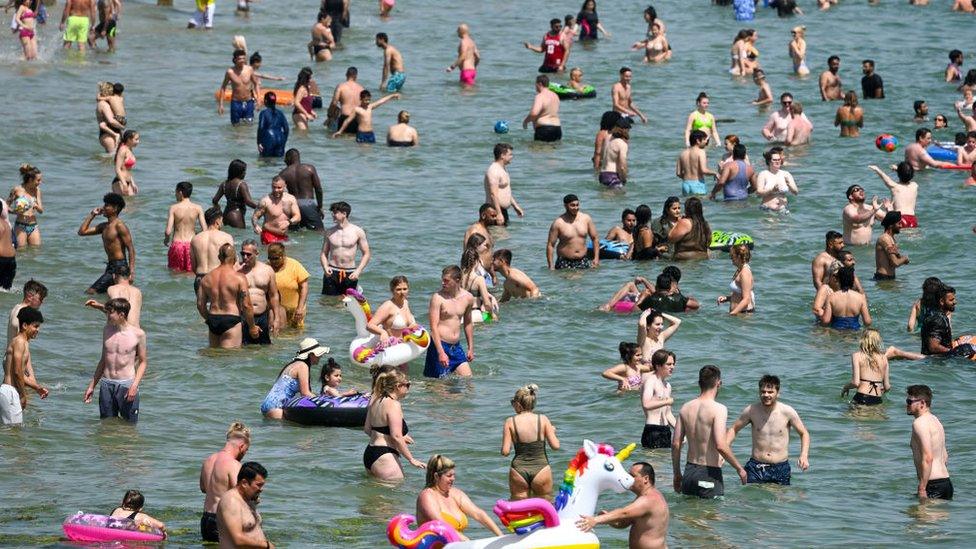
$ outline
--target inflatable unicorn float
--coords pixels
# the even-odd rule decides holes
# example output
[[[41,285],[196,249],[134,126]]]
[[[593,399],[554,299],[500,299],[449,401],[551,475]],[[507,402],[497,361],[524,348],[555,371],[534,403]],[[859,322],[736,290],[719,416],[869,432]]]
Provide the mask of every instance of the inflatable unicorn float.
[[[612,446],[584,440],[583,446],[571,461],[565,474],[554,504],[542,498],[534,498],[518,501],[498,500],[493,510],[511,533],[504,536],[464,541],[456,530],[446,522],[438,519],[424,523],[414,531],[409,527],[416,522],[415,516],[407,514],[396,515],[388,523],[387,536],[392,546],[402,549],[491,549],[499,548],[528,549],[598,549],[601,543],[594,533],[580,531],[575,524],[582,515],[594,516],[599,494],[610,489],[620,494],[630,488],[634,480],[622,463],[637,445],[632,443],[615,455]]]
[[[342,301],[343,306],[354,316],[357,334],[350,344],[349,349],[350,358],[354,363],[366,366],[379,365],[401,365],[417,358],[426,350],[430,343],[429,333],[420,325],[413,326],[399,338],[392,338],[381,342],[379,336],[369,333],[366,326],[372,315],[369,304],[364,295],[354,289],[348,289]]]

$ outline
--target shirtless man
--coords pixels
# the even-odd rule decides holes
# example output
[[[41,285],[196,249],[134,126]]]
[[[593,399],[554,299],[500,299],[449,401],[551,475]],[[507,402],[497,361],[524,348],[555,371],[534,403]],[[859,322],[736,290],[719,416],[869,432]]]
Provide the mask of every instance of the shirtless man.
[[[330,127],[330,122],[334,121],[337,127],[345,127],[347,133],[354,134],[358,133],[358,123],[354,112],[360,103],[360,94],[365,88],[357,82],[358,72],[357,67],[349,67],[346,72],[346,81],[341,83],[336,86],[328,111],[326,125]],[[352,120],[345,126],[346,119]]]
[[[236,485],[222,495],[215,509],[220,549],[253,548],[273,549],[274,545],[266,538],[261,527],[262,519],[256,509],[268,475],[266,469],[257,462],[247,462],[242,464],[236,478]]]
[[[85,403],[90,403],[96,386],[101,382],[99,386],[99,410],[101,419],[119,417],[131,423],[138,422],[139,406],[139,387],[147,367],[146,334],[142,329],[129,323],[127,319],[131,305],[124,299],[111,299],[103,306],[107,317],[107,322],[103,332],[101,357],[96,367],[93,378],[86,389],[83,399]]]
[[[324,273],[322,294],[330,296],[345,296],[348,289],[357,289],[359,278],[372,256],[365,231],[360,227],[350,222],[348,218],[351,212],[351,206],[342,200],[329,205],[334,225],[326,230],[320,257]],[[356,258],[357,249],[362,255],[357,265]]]
[[[243,423],[235,422],[229,426],[226,436],[226,442],[222,449],[212,454],[205,459],[201,467],[199,481],[200,492],[205,493],[204,510],[200,523],[202,540],[206,542],[219,542],[218,533],[216,511],[222,495],[235,486],[237,477],[241,467],[240,461],[249,449],[250,443],[250,431]]]
[[[572,193],[564,196],[563,200],[565,212],[554,220],[550,227],[547,239],[546,256],[549,269],[586,269],[599,266],[599,249],[598,234],[590,215],[580,212],[580,202],[578,197]],[[587,236],[591,239],[593,245],[592,260],[586,256],[587,252],[586,241]]]
[[[512,256],[512,252],[507,249],[501,249],[494,252],[492,256],[492,264],[494,271],[501,274],[505,280],[503,286],[504,290],[499,302],[503,303],[512,299],[531,298],[539,297],[541,294],[536,284],[521,270],[511,266]]]
[[[468,348],[466,353],[460,342],[462,319],[469,319],[474,303],[474,296],[461,287],[461,270],[456,264],[443,268],[441,279],[442,285],[440,290],[432,295],[429,305],[429,315],[431,344],[427,351],[423,376],[431,378],[442,378],[454,373],[463,377],[472,376],[472,371],[469,363],[474,360],[473,323],[463,321],[463,331]]]
[[[114,280],[114,275],[120,267],[124,266],[128,267],[131,280],[135,277],[136,256],[133,242],[128,228],[118,217],[125,206],[125,202],[122,196],[116,193],[106,193],[103,198],[103,207],[93,209],[84,220],[79,229],[77,235],[82,236],[101,235],[103,245],[107,258],[107,264],[104,272],[85,292],[89,294],[104,293]],[[90,228],[93,219],[100,215],[104,215],[108,220]]]
[[[199,284],[203,277],[219,265],[218,252],[221,247],[226,244],[234,245],[233,237],[229,233],[222,231],[223,221],[223,216],[219,207],[215,206],[208,209],[204,214],[206,229],[193,236],[190,241],[191,253],[191,261],[195,275],[194,286],[195,294],[199,289]]]
[[[525,214],[512,195],[510,177],[506,167],[512,162],[514,154],[512,145],[505,143],[497,143],[493,148],[494,161],[487,169],[484,176],[485,202],[493,206],[497,215],[495,221],[495,225],[508,226],[509,216],[508,208],[512,207],[520,218]]]
[[[885,206],[890,207],[890,200],[883,206],[875,195],[870,206],[865,204],[866,193],[863,187],[855,184],[850,186],[846,192],[848,203],[843,209],[842,216],[845,245],[869,245],[872,235],[872,229],[874,221],[883,219],[885,215]]]
[[[819,78],[819,87],[822,101],[830,101],[843,99],[842,83],[838,75],[840,64],[840,58],[835,55],[831,55],[827,61],[828,69],[822,72]]]
[[[252,226],[255,233],[260,235],[262,244],[266,245],[277,242],[284,242],[288,240],[288,230],[290,226],[301,222],[301,213],[296,198],[286,191],[286,182],[279,174],[272,179],[272,191],[266,196],[262,198],[252,215]],[[265,221],[263,225],[257,221],[263,217]]]
[[[332,49],[335,45],[335,41],[330,27],[332,22],[331,14],[321,9],[318,14],[317,19],[311,30],[311,39],[308,45],[308,48],[311,58],[318,62],[328,61],[332,59]]]
[[[20,333],[18,315],[19,311],[25,307],[31,307],[39,310],[48,292],[47,288],[41,283],[33,279],[29,279],[23,286],[23,298],[21,302],[17,304],[12,308],[8,317],[7,336],[7,345]]]
[[[689,146],[682,151],[677,159],[675,172],[677,177],[682,181],[682,192],[686,195],[704,195],[708,193],[708,189],[704,181],[706,175],[717,177],[717,173],[708,168],[707,157],[705,150],[708,145],[709,135],[701,130],[691,130],[689,137]]]
[[[770,114],[765,125],[762,129],[762,134],[768,141],[781,142],[785,142],[792,117],[793,96],[789,93],[784,93],[780,95],[781,109],[775,111]]]
[[[706,498],[724,496],[724,486],[721,467],[723,458],[735,469],[742,484],[747,482],[747,472],[736,459],[727,442],[726,431],[727,408],[716,401],[721,382],[721,372],[716,366],[706,365],[700,369],[698,382],[701,392],[699,396],[681,407],[672,442],[673,486],[676,492]],[[681,474],[681,455],[686,436],[688,443],[688,454],[684,472]]]
[[[360,105],[354,109],[353,115],[346,118],[332,136],[334,138],[339,137],[355,121],[357,126],[356,139],[356,143],[375,143],[376,141],[372,126],[372,111],[376,108],[391,100],[395,100],[400,98],[400,93],[392,93],[381,98],[374,103],[371,103],[371,93],[364,89],[360,94]]]
[[[637,462],[630,467],[629,472],[635,481],[629,489],[638,496],[629,505],[610,511],[602,511],[599,515],[593,516],[582,515],[576,522],[576,526],[583,532],[588,532],[599,524],[608,524],[616,529],[630,527],[628,548],[633,549],[666,549],[669,518],[669,511],[667,503],[662,494],[655,488],[655,472],[652,465],[646,462]]]
[[[621,225],[612,227],[606,235],[605,240],[624,243],[631,246],[633,242],[633,230],[636,225],[636,214],[634,210],[627,208],[621,212]],[[630,251],[629,249],[626,257],[629,257]]]
[[[560,99],[553,91],[549,90],[549,78],[545,75],[537,75],[535,82],[536,94],[530,111],[521,123],[524,130],[531,121],[534,127],[534,141],[553,142],[561,140],[562,136],[561,123],[559,117],[559,111]]]
[[[232,125],[237,125],[242,121],[251,124],[254,118],[255,96],[256,83],[253,70],[247,63],[246,51],[239,49],[233,52],[233,66],[225,71],[224,78],[217,94],[218,114],[222,115],[224,111],[224,90],[230,85],[232,89],[230,107],[230,117]]]
[[[63,33],[63,49],[70,49],[72,42],[76,44],[79,51],[84,52],[88,41],[89,33],[94,27],[93,22],[96,18],[95,0],[67,0],[62,15],[59,28]]]
[[[814,259],[811,266],[813,285],[815,290],[819,290],[822,285],[826,284],[827,280],[827,269],[831,263],[839,260],[839,255],[844,247],[844,238],[842,234],[832,230],[826,232],[825,239],[825,250],[819,253]]]
[[[953,496],[953,488],[947,467],[948,457],[944,428],[939,419],[931,412],[932,390],[926,385],[910,385],[907,389],[906,408],[907,414],[914,417],[910,442],[918,481],[917,492],[919,500],[932,499],[944,499],[951,500]]]
[[[258,338],[251,338],[250,333],[245,331],[242,335],[242,341],[243,345],[254,344],[264,345],[271,344],[271,335],[277,335],[279,327],[284,324],[284,319],[276,319],[276,313],[279,309],[279,295],[276,283],[275,272],[269,265],[258,260],[259,252],[257,243],[253,240],[245,240],[241,247],[241,262],[237,269],[239,273],[245,276],[248,284],[248,292],[252,306],[254,321],[260,330]]]
[[[473,39],[471,38],[469,28],[467,24],[461,23],[457,29],[457,35],[460,39],[457,51],[457,57],[453,63],[445,70],[450,73],[456,68],[460,68],[460,75],[459,80],[460,84],[466,87],[474,86],[477,74],[477,66],[480,62],[480,53]]]
[[[96,7],[99,21],[98,25],[94,28],[89,36],[89,44],[92,48],[96,48],[96,40],[99,38],[105,38],[109,52],[114,52],[117,32],[117,27],[122,7],[122,0],[97,0]]]
[[[727,445],[731,445],[737,433],[747,425],[752,424],[752,454],[745,466],[748,483],[772,483],[790,486],[791,472],[789,461],[789,431],[790,427],[796,430],[801,440],[801,449],[797,464],[804,471],[809,468],[808,458],[810,442],[810,435],[794,408],[778,401],[780,389],[780,381],[777,376],[765,375],[759,380],[759,401],[745,407],[740,416],[727,432]]]
[[[323,220],[324,214],[322,210],[323,200],[323,191],[318,173],[315,167],[311,164],[301,162],[300,152],[293,147],[287,151],[284,156],[286,167],[277,175],[285,181],[288,193],[294,196],[298,205],[301,217],[300,223],[296,226],[288,227],[293,230],[303,227],[320,233],[324,228]]]
[[[123,266],[119,268],[114,277],[114,284],[107,289],[107,294],[110,300],[115,299],[124,299],[129,303],[130,307],[127,317],[128,323],[138,328],[141,328],[141,309],[143,301],[143,296],[140,289],[130,283],[128,268]],[[85,306],[93,308],[101,311],[105,311],[105,305],[93,299],[86,300]]]
[[[43,318],[39,310],[29,307],[22,307],[18,313],[19,333],[8,343],[3,366],[3,380],[0,386],[0,425],[19,425],[23,423],[23,411],[28,405],[27,387],[33,389],[42,400],[48,396],[49,390],[37,382],[32,364],[29,346],[31,340],[37,337]]]
[[[622,189],[628,181],[629,170],[627,158],[629,151],[629,134],[632,124],[629,118],[621,117],[615,124],[602,147],[599,165],[598,181],[610,189]]]
[[[611,90],[612,106],[612,110],[619,113],[625,117],[631,118],[635,116],[639,117],[643,123],[647,123],[647,117],[637,108],[632,99],[632,70],[628,67],[623,67],[619,70],[620,80],[613,85]]]
[[[405,81],[405,73],[403,57],[400,51],[396,48],[389,44],[389,36],[385,33],[377,33],[375,39],[376,46],[384,50],[384,60],[382,70],[381,82],[379,88],[384,89],[389,93],[398,92],[402,89]]]
[[[788,146],[796,146],[810,143],[813,127],[812,123],[809,119],[803,112],[803,107],[800,102],[796,101],[792,104],[791,115],[791,119],[787,127],[787,133],[783,143]]]
[[[952,167],[952,163],[934,160],[929,154],[926,149],[933,142],[931,130],[927,128],[918,128],[915,134],[915,142],[905,147],[904,156],[904,160],[909,163],[916,172],[926,169],[927,167],[940,168]]]
[[[876,240],[875,251],[876,270],[873,279],[877,281],[884,280],[892,280],[896,279],[895,270],[899,267],[909,263],[909,257],[900,252],[895,237],[900,231],[902,216],[898,210],[888,211],[881,223],[884,230],[883,234]]]
[[[486,240],[486,244],[484,248],[480,253],[481,264],[487,268],[491,278],[490,285],[494,284],[496,278],[492,265],[492,259],[494,240],[488,228],[489,227],[496,224],[497,212],[491,203],[484,203],[479,208],[479,219],[467,228],[462,240],[462,252],[468,246],[468,241],[472,235],[477,234],[483,236]]]
[[[213,348],[239,348],[242,344],[242,330],[241,321],[243,316],[249,328],[249,334],[252,339],[259,339],[261,329],[255,324],[253,307],[250,298],[247,278],[235,269],[236,255],[233,244],[224,244],[219,248],[218,257],[220,265],[202,278],[196,300],[198,313],[205,319],[209,332],[209,346]]]
[[[973,13],[976,9],[976,7],[973,0],[954,0],[952,11],[957,11]]]
[[[191,183],[185,181],[177,184],[175,191],[176,203],[170,206],[168,213],[168,218],[163,241],[164,245],[169,245],[168,258],[168,265],[169,269],[180,272],[193,272],[193,267],[190,242],[196,233],[196,226],[198,222],[202,231],[207,226],[202,207],[190,201],[193,187]]]

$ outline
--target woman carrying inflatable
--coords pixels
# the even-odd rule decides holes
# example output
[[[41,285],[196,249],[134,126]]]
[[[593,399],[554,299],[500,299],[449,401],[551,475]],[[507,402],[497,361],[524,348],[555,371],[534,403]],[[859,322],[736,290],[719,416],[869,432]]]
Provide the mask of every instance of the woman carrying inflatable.
[[[417,325],[415,318],[410,309],[408,301],[409,289],[408,279],[402,275],[397,275],[391,279],[389,286],[392,294],[391,298],[383,303],[373,315],[367,325],[367,330],[371,333],[378,335],[381,341],[386,341],[392,338],[402,338],[404,334],[409,333],[411,328]]]

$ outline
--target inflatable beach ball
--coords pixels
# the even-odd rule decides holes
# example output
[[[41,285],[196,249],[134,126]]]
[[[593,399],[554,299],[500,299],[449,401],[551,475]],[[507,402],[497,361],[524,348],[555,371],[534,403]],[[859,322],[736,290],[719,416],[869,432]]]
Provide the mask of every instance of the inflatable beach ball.
[[[876,139],[875,144],[878,149],[887,152],[893,152],[897,148],[898,144],[897,138],[892,135],[888,134],[880,134]]]
[[[509,132],[509,126],[507,121],[500,120],[495,123],[494,128],[494,132],[498,134],[504,134]]]

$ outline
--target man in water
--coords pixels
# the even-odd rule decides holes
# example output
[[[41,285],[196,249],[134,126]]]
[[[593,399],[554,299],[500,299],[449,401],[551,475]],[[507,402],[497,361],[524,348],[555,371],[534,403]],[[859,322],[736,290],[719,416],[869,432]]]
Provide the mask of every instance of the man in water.
[[[640,118],[643,123],[647,123],[647,118],[637,107],[634,103],[632,97],[632,70],[628,67],[622,67],[619,71],[620,78],[618,82],[614,83],[611,90],[612,106],[612,110],[619,113],[623,116],[629,118],[636,116]]]
[[[33,279],[29,279],[23,286],[23,298],[21,302],[17,304],[12,308],[8,317],[7,336],[7,344],[9,345],[12,340],[20,332],[18,315],[19,311],[25,307],[30,307],[39,310],[48,293],[47,288],[41,283]]]
[[[258,260],[259,252],[257,242],[249,239],[243,242],[241,248],[241,263],[236,271],[245,276],[248,286],[248,292],[253,311],[254,321],[260,331],[258,338],[252,338],[249,332],[242,333],[242,341],[244,345],[252,344],[271,345],[271,335],[277,335],[277,328],[284,323],[275,318],[279,305],[279,297],[274,270],[267,264]]]
[[[195,0],[196,9],[187,25],[187,29],[203,28],[206,30],[213,30],[213,20],[215,9],[215,0]]]
[[[254,232],[260,236],[262,244],[266,245],[276,242],[284,242],[288,240],[288,230],[291,225],[298,224],[301,220],[301,213],[295,197],[286,191],[286,184],[283,178],[279,175],[273,178],[271,192],[266,196],[262,198],[252,215],[252,224]],[[257,221],[263,217],[265,221],[263,225]]]
[[[253,69],[247,63],[246,52],[240,48],[233,52],[233,66],[225,71],[224,78],[217,94],[218,114],[224,114],[224,91],[230,84],[231,90],[230,114],[231,124],[237,126],[242,120],[250,125],[253,121],[255,101],[254,97],[256,85]]]
[[[491,268],[494,240],[489,230],[490,226],[496,225],[497,211],[491,204],[486,202],[479,207],[479,219],[467,228],[462,240],[462,251],[467,248],[469,239],[475,234],[483,236],[486,240],[484,249],[479,254],[482,265],[486,267],[490,276],[489,286],[493,285],[495,281],[495,276],[493,266]]]
[[[501,302],[506,302],[512,299],[533,298],[540,296],[541,294],[536,284],[521,270],[511,266],[512,256],[512,252],[507,249],[501,249],[494,252],[492,258],[492,265],[495,272],[499,273],[504,277],[503,294],[499,300]]]
[[[612,227],[606,235],[605,240],[626,244],[631,246],[633,242],[633,230],[636,225],[636,215],[635,211],[629,208],[625,208],[621,214],[621,225]]]
[[[122,196],[116,193],[106,193],[103,198],[103,206],[99,208],[94,208],[86,217],[80,227],[77,234],[83,236],[101,235],[103,245],[107,258],[107,264],[104,272],[85,292],[89,294],[104,293],[114,280],[114,275],[120,267],[125,266],[129,269],[130,277],[134,278],[135,272],[136,258],[134,246],[128,227],[118,217],[125,206],[125,202]],[[104,215],[107,221],[100,223],[94,227],[90,227],[93,219],[100,215]]]
[[[355,121],[357,125],[356,140],[357,143],[375,143],[376,141],[372,126],[372,111],[376,108],[391,100],[395,100],[400,98],[400,93],[393,93],[383,97],[371,104],[371,93],[367,90],[363,90],[360,94],[360,105],[356,107],[352,116],[346,118],[332,136],[334,138],[339,137]]]
[[[300,152],[293,147],[287,151],[284,156],[286,167],[277,175],[285,181],[288,193],[294,196],[298,205],[301,217],[300,223],[296,226],[289,227],[290,230],[296,230],[302,227],[314,231],[321,232],[324,228],[323,220],[324,214],[322,210],[323,200],[323,191],[318,173],[314,165],[301,162]]]
[[[23,411],[28,405],[27,387],[32,389],[44,400],[50,391],[36,380],[29,347],[31,340],[37,337],[43,318],[39,310],[32,307],[22,307],[18,313],[19,333],[8,343],[3,366],[3,380],[0,386],[0,425],[19,425],[23,423]]]
[[[695,298],[684,296],[681,292],[676,281],[668,274],[663,272],[657,276],[654,287],[654,293],[638,303],[638,308],[643,311],[650,308],[660,312],[673,313],[682,313],[699,309],[701,305]]]
[[[382,70],[381,82],[379,88],[384,89],[389,93],[398,92],[402,89],[405,81],[405,73],[403,57],[400,51],[396,48],[389,44],[389,38],[387,34],[382,32],[376,34],[375,41],[376,46],[384,50],[384,60]]]
[[[265,109],[259,114],[259,124],[256,134],[259,156],[263,158],[281,158],[284,154],[289,134],[289,126],[286,116],[276,107],[277,97],[275,93],[269,91],[264,94],[264,103]]]
[[[202,207],[190,200],[193,188],[191,183],[184,181],[176,185],[175,193],[176,203],[170,206],[168,213],[167,225],[164,233],[164,245],[169,245],[168,256],[168,268],[178,272],[193,272],[193,265],[191,255],[191,241],[196,232],[196,226],[198,222],[202,231],[207,226]]]
[[[200,472],[199,483],[200,491],[205,494],[204,510],[200,523],[202,540],[206,542],[219,542],[216,511],[222,495],[235,486],[237,477],[241,467],[240,461],[249,449],[250,443],[250,430],[243,423],[235,422],[230,425],[226,434],[226,442],[222,449],[210,455],[203,461]]]
[[[682,181],[682,192],[686,195],[704,195],[708,193],[708,189],[704,181],[706,175],[717,177],[717,173],[708,169],[707,158],[705,150],[708,145],[709,135],[700,130],[692,130],[689,135],[689,146],[680,153],[677,160],[675,172],[677,177]]]
[[[721,467],[723,458],[735,469],[743,485],[747,480],[747,472],[739,463],[730,449],[726,435],[727,408],[716,401],[721,382],[721,372],[716,366],[706,365],[700,369],[698,382],[701,392],[699,396],[681,407],[672,442],[672,462],[674,474],[673,485],[676,492],[703,498],[712,498],[724,495],[724,485]],[[688,455],[683,474],[681,470],[681,452],[687,437]]]
[[[195,235],[190,239],[191,260],[195,274],[194,289],[197,293],[202,278],[219,265],[218,252],[221,247],[226,244],[234,245],[233,237],[228,233],[222,230],[223,222],[223,217],[219,207],[215,206],[206,210],[204,214],[206,229]]]
[[[932,144],[932,132],[927,128],[918,128],[915,134],[915,142],[905,147],[904,154],[904,160],[909,163],[916,172],[926,169],[927,167],[938,168],[945,168],[953,166],[952,163],[934,160],[926,150],[928,146]]]
[[[616,529],[630,527],[629,538],[629,548],[634,549],[662,549],[667,547],[667,535],[669,520],[669,511],[667,503],[662,494],[655,488],[655,472],[652,465],[646,462],[637,462],[630,467],[629,472],[634,480],[629,490],[638,496],[629,505],[609,511],[603,511],[595,516],[582,515],[575,524],[582,532],[588,532],[599,524],[608,524]]]
[[[474,86],[477,74],[477,66],[480,62],[480,53],[473,39],[471,38],[469,28],[467,24],[461,23],[457,29],[457,35],[460,39],[457,51],[457,57],[453,63],[447,68],[447,72],[451,72],[456,68],[460,68],[460,76],[459,80],[460,84],[466,87]]]
[[[99,385],[99,410],[101,419],[119,417],[131,423],[138,422],[139,406],[139,387],[147,368],[146,334],[142,329],[128,322],[130,304],[124,299],[111,299],[104,306],[107,320],[102,339],[102,353],[93,377],[84,394],[84,402],[90,404],[96,385]]]
[[[781,109],[775,111],[770,114],[765,125],[762,129],[762,134],[768,141],[781,142],[785,142],[792,117],[793,96],[789,93],[784,93],[780,95]]]
[[[811,266],[814,289],[818,291],[820,287],[827,282],[827,269],[832,262],[839,260],[839,253],[844,249],[844,236],[840,233],[831,230],[826,233],[825,238],[825,250],[819,253],[814,259]]]
[[[222,495],[216,507],[216,522],[221,549],[230,549],[247,547],[273,549],[274,545],[266,538],[261,527],[262,519],[256,508],[260,501],[260,495],[264,488],[268,474],[265,468],[256,462],[247,462],[242,464],[236,478],[236,485]]]
[[[882,220],[885,216],[885,207],[890,207],[890,200],[884,205],[879,203],[877,196],[874,197],[870,206],[865,204],[866,196],[864,188],[856,184],[848,187],[846,194],[848,201],[842,212],[842,216],[845,245],[866,245],[870,243],[873,225],[876,220]]]
[[[96,49],[96,39],[101,38],[106,39],[108,50],[110,53],[115,51],[115,44],[117,33],[117,27],[122,7],[122,0],[99,0],[96,5],[99,23],[92,31],[89,37],[89,46]]]
[[[79,51],[84,52],[89,36],[89,31],[92,27],[91,22],[96,17],[95,0],[67,0],[62,15],[59,28],[63,33],[63,49],[70,49],[72,43],[76,44]]]
[[[330,208],[334,225],[326,230],[320,259],[324,272],[322,295],[344,296],[347,289],[356,289],[361,274],[370,260],[371,254],[366,234],[362,228],[350,222],[348,218],[351,212],[351,206],[343,201],[331,203]],[[357,249],[362,255],[357,265],[356,258]]]
[[[938,308],[929,312],[922,320],[921,327],[921,353],[925,355],[947,355],[971,357],[974,353],[973,345],[967,343],[963,343],[954,347],[951,322],[949,316],[956,309],[956,291],[952,286],[944,285],[939,292]]]
[[[842,83],[838,75],[840,64],[840,58],[835,55],[831,55],[827,61],[828,69],[822,72],[819,78],[819,87],[821,96],[823,101],[830,101],[843,99]]]
[[[550,30],[544,35],[540,46],[534,46],[527,42],[523,43],[525,48],[535,52],[544,54],[544,58],[541,66],[539,67],[538,72],[543,73],[552,73],[563,72],[565,69],[565,60],[568,49],[565,43],[564,37],[561,31],[562,27],[562,21],[557,18],[550,19]]]
[[[791,472],[789,461],[789,431],[791,427],[796,430],[801,440],[801,449],[797,464],[804,472],[809,466],[808,459],[810,436],[798,414],[792,407],[778,401],[780,390],[780,381],[777,376],[765,375],[759,380],[759,401],[745,407],[740,416],[727,432],[727,445],[731,445],[737,433],[748,425],[752,424],[752,454],[745,466],[748,483],[772,483],[790,486]]]
[[[243,342],[242,315],[249,328],[249,335],[255,341],[261,336],[260,329],[255,323],[253,306],[250,299],[247,277],[235,270],[236,254],[232,244],[225,244],[220,247],[218,254],[220,265],[202,278],[196,300],[197,310],[208,326],[209,346],[213,348],[240,348]]]
[[[884,280],[892,280],[896,279],[895,269],[910,262],[907,255],[903,255],[898,248],[895,236],[900,232],[902,215],[898,210],[887,212],[881,223],[884,230],[883,234],[877,238],[875,249],[876,268],[873,279],[877,281]]]
[[[512,162],[514,154],[512,145],[505,143],[497,143],[493,148],[494,160],[485,173],[484,179],[485,195],[485,203],[493,205],[496,215],[495,224],[507,227],[509,220],[508,208],[512,207],[520,218],[525,214],[512,195],[510,177],[506,167]]]
[[[676,422],[672,409],[674,401],[671,384],[666,380],[673,374],[676,363],[676,355],[672,352],[662,348],[655,351],[645,363],[649,362],[652,370],[643,377],[641,392],[641,408],[645,415],[645,422],[641,437],[641,447],[652,449],[657,448],[671,448],[673,435],[672,429]],[[656,369],[663,366],[665,373],[664,378],[656,376]]]
[[[461,270],[456,264],[442,269],[441,289],[431,297],[429,304],[429,315],[431,344],[427,351],[423,376],[431,378],[442,378],[454,373],[464,378],[472,375],[470,364],[474,359],[473,323],[465,321],[471,318],[471,313],[474,303],[474,298],[471,293],[461,287]],[[460,342],[462,323],[465,338],[468,348],[466,353]]]
[[[123,266],[119,268],[114,277],[114,284],[107,289],[107,294],[110,300],[115,299],[125,299],[129,304],[130,308],[127,317],[128,323],[136,327],[141,327],[141,311],[143,300],[143,296],[141,290],[132,284],[129,278],[128,268]],[[85,306],[104,311],[106,306],[93,299],[86,300]]]
[[[546,256],[549,269],[586,269],[599,266],[599,247],[598,234],[590,215],[580,212],[580,200],[575,194],[566,194],[563,199],[565,212],[553,221],[550,227],[547,239]],[[586,237],[592,240],[592,260],[587,257]]]
[[[875,63],[872,59],[867,59],[862,62],[862,71],[864,75],[861,80],[862,92],[863,99],[885,99],[883,80],[879,75],[875,73]]]
[[[326,126],[330,126],[330,121],[334,120],[337,128],[345,126],[347,133],[354,134],[358,133],[358,123],[355,116],[355,111],[360,102],[360,94],[364,91],[364,87],[357,82],[358,72],[357,67],[349,67],[346,72],[346,81],[341,83],[336,86],[328,111]],[[346,126],[345,122],[349,118],[353,119]]]
[[[913,120],[916,124],[928,121],[928,117],[929,111],[927,103],[925,100],[916,100],[913,104],[913,109],[914,113]]]
[[[916,473],[918,478],[917,495],[920,500],[933,499],[951,500],[953,496],[953,487],[947,467],[948,457],[945,433],[942,423],[931,411],[932,391],[927,385],[912,385],[907,388],[906,408],[907,414],[914,417],[910,442]]]
[[[803,112],[803,107],[800,102],[794,101],[791,111],[791,119],[787,128],[787,132],[784,144],[788,146],[796,146],[810,143],[813,127],[812,123]]]
[[[548,88],[550,79],[545,75],[537,75],[535,82],[536,93],[531,110],[523,120],[522,125],[524,130],[531,121],[534,127],[534,141],[553,142],[561,140],[562,136],[561,123],[559,117],[560,98]]]

